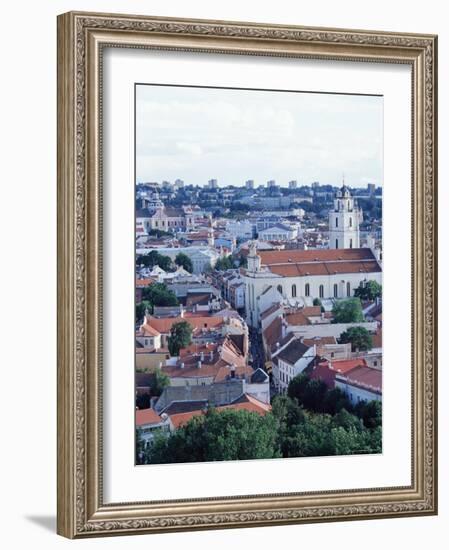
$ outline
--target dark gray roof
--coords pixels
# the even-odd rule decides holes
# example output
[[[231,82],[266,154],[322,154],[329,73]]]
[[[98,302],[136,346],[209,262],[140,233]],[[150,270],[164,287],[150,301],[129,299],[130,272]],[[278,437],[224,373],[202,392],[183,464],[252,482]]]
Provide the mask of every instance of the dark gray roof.
[[[289,363],[293,365],[305,354],[309,347],[302,343],[299,339],[295,338],[277,355],[278,358]]]
[[[182,413],[189,412],[197,410],[201,410],[207,406],[209,400],[191,400],[189,401],[175,401],[171,402],[169,406],[165,408],[162,412],[169,415]]]
[[[268,374],[260,368],[259,368],[252,374],[251,379],[251,383],[262,383],[266,382],[268,378]]]

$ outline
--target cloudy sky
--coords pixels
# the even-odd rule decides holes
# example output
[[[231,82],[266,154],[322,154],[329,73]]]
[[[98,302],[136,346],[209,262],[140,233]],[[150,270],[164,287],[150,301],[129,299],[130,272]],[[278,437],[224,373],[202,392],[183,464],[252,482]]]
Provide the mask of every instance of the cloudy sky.
[[[137,182],[183,179],[188,184],[205,185],[210,178],[217,178],[220,185],[241,185],[248,179],[254,179],[257,185],[272,179],[284,187],[295,178],[300,185],[318,181],[323,184],[339,184],[344,172],[346,184],[353,186],[363,186],[370,182],[382,186],[382,159],[383,103],[381,97],[329,94],[198,88],[138,85],[136,91],[136,160]]]

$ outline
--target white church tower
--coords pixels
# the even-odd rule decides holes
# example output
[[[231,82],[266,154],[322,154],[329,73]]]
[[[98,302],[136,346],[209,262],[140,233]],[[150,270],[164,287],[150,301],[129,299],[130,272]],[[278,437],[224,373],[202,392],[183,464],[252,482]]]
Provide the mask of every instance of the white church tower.
[[[360,248],[359,222],[363,219],[361,211],[355,203],[348,188],[343,181],[343,185],[341,189],[337,191],[334,201],[334,209],[329,211],[329,249],[339,249]]]

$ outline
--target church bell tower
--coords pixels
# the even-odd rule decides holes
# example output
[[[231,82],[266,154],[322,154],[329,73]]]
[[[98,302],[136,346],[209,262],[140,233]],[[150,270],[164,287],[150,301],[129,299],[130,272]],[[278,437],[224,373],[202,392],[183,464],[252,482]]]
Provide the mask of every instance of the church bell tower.
[[[351,195],[349,188],[343,182],[343,186],[337,192],[334,199],[334,208],[329,211],[329,249],[337,249],[360,248],[359,224],[362,219],[362,214]]]

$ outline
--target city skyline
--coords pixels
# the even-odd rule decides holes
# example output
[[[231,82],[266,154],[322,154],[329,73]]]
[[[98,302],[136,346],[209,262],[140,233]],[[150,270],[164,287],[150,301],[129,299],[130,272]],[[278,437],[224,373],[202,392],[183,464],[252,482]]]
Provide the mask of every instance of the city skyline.
[[[382,187],[382,158],[383,104],[382,97],[370,96],[186,87],[170,86],[136,85],[136,182],[183,180],[187,184],[206,186],[209,179],[217,179],[220,187],[231,185],[244,187],[246,179],[253,179],[256,187],[272,180],[282,187],[287,187],[290,180],[297,180],[299,186],[319,181],[321,185],[340,185],[344,176],[346,184],[352,187],[365,187],[370,183]]]

